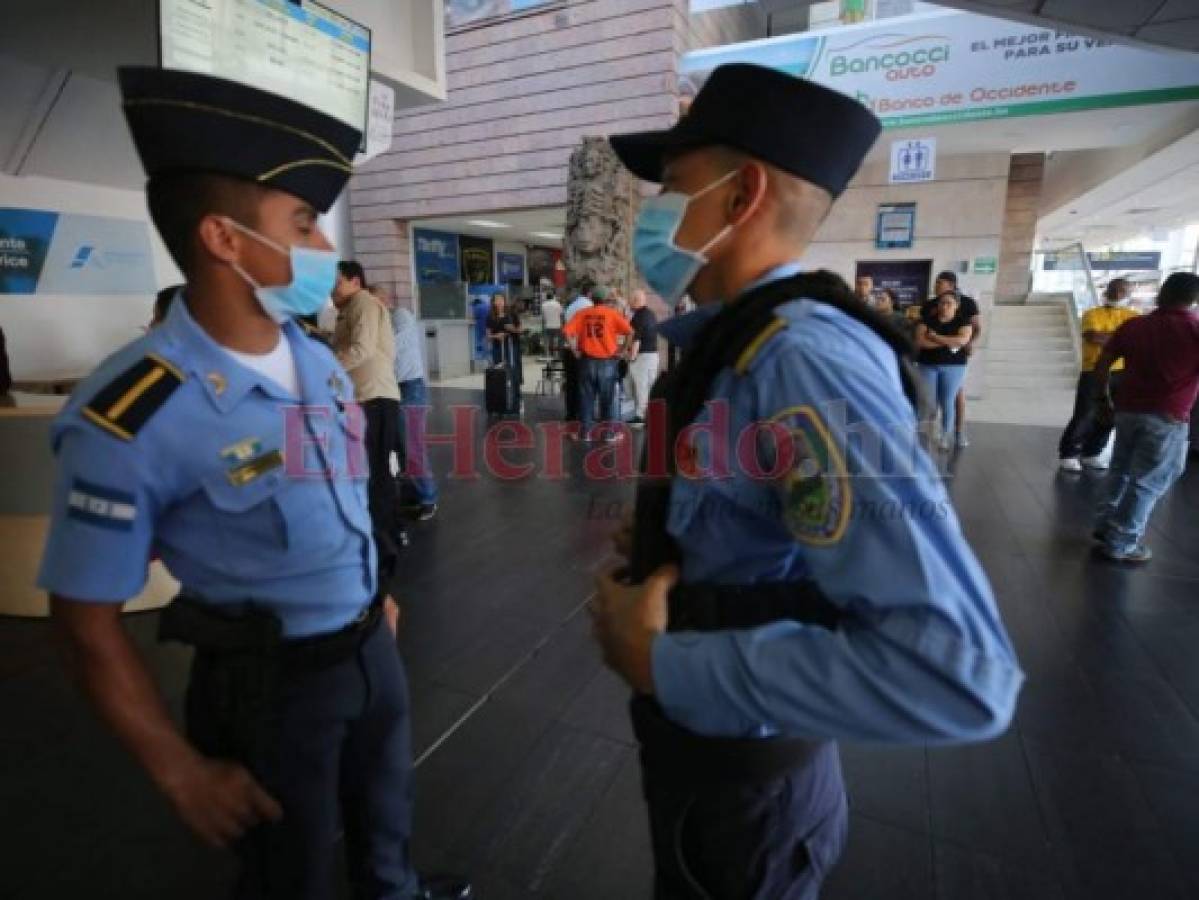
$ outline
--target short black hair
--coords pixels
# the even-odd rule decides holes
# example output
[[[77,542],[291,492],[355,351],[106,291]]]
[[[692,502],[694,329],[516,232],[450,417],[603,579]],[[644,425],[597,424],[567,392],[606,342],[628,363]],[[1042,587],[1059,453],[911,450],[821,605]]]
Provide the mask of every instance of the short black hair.
[[[341,275],[347,279],[357,279],[361,288],[366,290],[367,286],[367,281],[364,269],[360,263],[354,260],[343,260],[338,262],[338,269]]]
[[[1157,299],[1157,305],[1161,307],[1174,308],[1184,308],[1192,305],[1199,301],[1199,275],[1187,272],[1175,272],[1168,277],[1161,287]]]
[[[193,274],[196,261],[196,231],[201,220],[211,214],[225,215],[248,227],[257,226],[259,204],[269,189],[246,180],[228,176],[201,172],[180,172],[153,176],[147,183],[146,194],[151,218],[173,260],[187,278]]]
[[[1130,287],[1128,279],[1120,277],[1112,279],[1107,285],[1105,289],[1104,294],[1107,299],[1116,299],[1121,290]]]
[[[958,284],[958,278],[956,273],[948,270],[943,271],[938,273],[935,280],[947,281],[955,286]]]

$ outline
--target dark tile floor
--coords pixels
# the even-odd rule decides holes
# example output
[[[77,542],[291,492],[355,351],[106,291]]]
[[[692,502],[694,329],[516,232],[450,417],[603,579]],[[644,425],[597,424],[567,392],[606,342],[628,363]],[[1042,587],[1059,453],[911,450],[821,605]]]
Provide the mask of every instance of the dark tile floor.
[[[977,425],[972,446],[955,458],[950,484],[962,521],[991,578],[1028,678],[1013,729],[991,744],[949,749],[847,746],[843,749],[854,817],[849,849],[824,891],[825,900],[1043,900],[1166,900],[1199,896],[1199,467],[1190,473],[1158,510],[1150,539],[1158,556],[1150,568],[1130,572],[1092,559],[1087,538],[1098,478],[1057,475],[1053,463],[1055,434],[1045,429]],[[593,573],[607,559],[611,518],[629,498],[628,484],[584,479],[579,448],[568,448],[563,479],[447,481],[440,515],[416,528],[397,587],[408,616],[400,642],[411,680],[418,763],[415,853],[425,866],[457,868],[474,876],[481,900],[638,900],[649,897],[650,861],[634,750],[623,712],[624,690],[602,667],[589,638],[585,611]],[[62,675],[44,622],[0,621],[0,898],[211,898],[224,895],[231,873],[229,860],[192,842],[123,751],[99,728]],[[185,679],[186,654],[152,644],[155,614],[127,619],[176,707]],[[31,457],[37,477],[22,481],[2,512],[43,510],[46,467]],[[439,391],[438,403],[478,402],[469,392]],[[440,471],[449,468],[448,447],[434,455]],[[534,401],[529,420],[547,417]]]

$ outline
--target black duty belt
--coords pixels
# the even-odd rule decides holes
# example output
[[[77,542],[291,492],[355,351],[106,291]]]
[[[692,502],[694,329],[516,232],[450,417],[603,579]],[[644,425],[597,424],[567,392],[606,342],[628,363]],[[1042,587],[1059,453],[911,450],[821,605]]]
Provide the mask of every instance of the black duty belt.
[[[281,661],[285,669],[310,670],[326,668],[352,657],[379,625],[382,618],[382,603],[374,602],[364,609],[358,618],[336,632],[283,641],[281,648]]]
[[[668,631],[716,631],[754,628],[777,621],[791,620],[835,630],[845,617],[844,613],[828,600],[812,580],[756,583],[749,585],[729,585],[705,583],[688,583],[676,585],[668,595]]]
[[[630,713],[635,734],[641,746],[642,764],[654,778],[685,785],[756,784],[767,782],[807,765],[829,742],[787,738],[744,739],[701,736],[669,721],[656,700],[640,694],[630,701]]]
[[[198,597],[181,594],[163,611],[159,624],[159,641],[177,641],[194,647],[198,655],[213,660],[238,658],[277,661],[286,669],[305,670],[325,668],[351,658],[378,626],[382,616],[382,602],[377,599],[364,609],[355,620],[335,632],[288,640],[282,638],[282,623],[273,612],[252,606],[236,613],[205,602]]]

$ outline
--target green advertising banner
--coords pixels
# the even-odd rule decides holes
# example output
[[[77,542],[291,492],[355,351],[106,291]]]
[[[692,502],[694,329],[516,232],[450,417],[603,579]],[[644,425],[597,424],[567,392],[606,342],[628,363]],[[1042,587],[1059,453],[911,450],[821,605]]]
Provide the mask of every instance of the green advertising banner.
[[[898,128],[1199,99],[1199,66],[1192,55],[1141,49],[1047,28],[957,11],[933,12],[696,51],[682,57],[681,73],[698,87],[717,65],[738,61],[770,66],[823,84],[858,99],[880,117],[887,128]]]

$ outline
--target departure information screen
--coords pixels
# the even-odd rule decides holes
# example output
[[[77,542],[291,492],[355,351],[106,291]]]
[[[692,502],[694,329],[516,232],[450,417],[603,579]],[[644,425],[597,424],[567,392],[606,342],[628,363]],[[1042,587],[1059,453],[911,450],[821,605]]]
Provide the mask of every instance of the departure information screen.
[[[159,0],[161,64],[164,68],[206,73],[260,88],[302,102],[365,132],[369,87],[371,30],[311,0]]]

